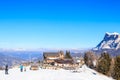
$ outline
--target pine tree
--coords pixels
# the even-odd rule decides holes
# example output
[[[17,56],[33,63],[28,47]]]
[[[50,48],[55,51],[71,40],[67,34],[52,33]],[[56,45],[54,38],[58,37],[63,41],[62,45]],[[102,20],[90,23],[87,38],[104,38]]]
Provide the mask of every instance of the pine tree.
[[[66,51],[66,53],[65,58],[72,59],[72,57],[70,53],[70,51]]]
[[[116,80],[120,80],[120,56],[118,56],[115,58],[115,62],[114,71],[114,77]]]
[[[110,71],[111,62],[111,58],[109,54],[105,52],[103,53],[102,53],[100,58],[98,62],[98,65],[97,70],[101,73],[102,73],[106,75],[108,75],[109,69]]]

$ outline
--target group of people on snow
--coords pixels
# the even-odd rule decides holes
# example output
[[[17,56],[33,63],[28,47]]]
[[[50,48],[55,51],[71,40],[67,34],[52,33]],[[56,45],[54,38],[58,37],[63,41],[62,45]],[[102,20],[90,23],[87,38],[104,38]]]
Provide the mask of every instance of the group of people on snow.
[[[25,73],[26,71],[26,67],[21,64],[19,68],[20,68],[20,72],[23,72],[23,69]],[[9,69],[8,65],[5,65],[5,74],[8,75],[8,71]]]
[[[20,71],[23,72],[23,68],[26,73],[26,67],[21,64],[20,67]]]

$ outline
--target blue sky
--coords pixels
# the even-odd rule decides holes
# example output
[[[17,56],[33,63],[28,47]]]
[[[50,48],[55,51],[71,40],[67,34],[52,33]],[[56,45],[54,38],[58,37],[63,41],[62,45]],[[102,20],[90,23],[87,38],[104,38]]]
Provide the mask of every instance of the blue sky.
[[[0,48],[89,48],[94,47],[103,39],[105,32],[116,32],[120,33],[120,1],[116,0],[65,0],[16,0],[0,0]]]

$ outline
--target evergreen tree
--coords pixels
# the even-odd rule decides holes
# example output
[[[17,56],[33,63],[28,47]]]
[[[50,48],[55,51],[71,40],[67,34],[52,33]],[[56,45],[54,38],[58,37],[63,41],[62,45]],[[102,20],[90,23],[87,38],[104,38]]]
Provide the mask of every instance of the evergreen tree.
[[[114,71],[114,76],[113,76],[116,80],[120,80],[120,56],[118,56],[115,58],[115,62]]]
[[[109,54],[105,52],[103,53],[102,53],[100,58],[98,62],[98,66],[97,70],[102,73],[106,75],[108,75],[109,69],[110,71],[111,62],[111,58]]]
[[[72,57],[70,53],[70,51],[66,51],[66,53],[65,58],[72,59]]]

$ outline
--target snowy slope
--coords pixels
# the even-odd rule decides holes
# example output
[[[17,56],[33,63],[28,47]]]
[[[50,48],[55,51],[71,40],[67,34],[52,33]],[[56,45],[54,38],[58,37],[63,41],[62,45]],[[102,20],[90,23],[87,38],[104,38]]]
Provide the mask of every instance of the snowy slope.
[[[97,47],[93,49],[95,50],[108,49],[119,49],[120,47],[120,34],[115,32],[114,33],[110,33],[106,32],[106,33],[103,40],[96,46]]]
[[[19,70],[19,68],[16,68],[9,70],[9,75],[5,75],[4,72],[5,71],[0,71],[0,80],[114,80],[103,75],[98,73],[95,71],[90,69],[85,66],[84,65],[81,69],[77,70],[79,72],[75,72],[67,70],[62,70],[64,69],[58,70],[54,70],[42,69],[35,71],[31,71],[27,69],[27,70],[26,72],[22,72],[22,74]]]

